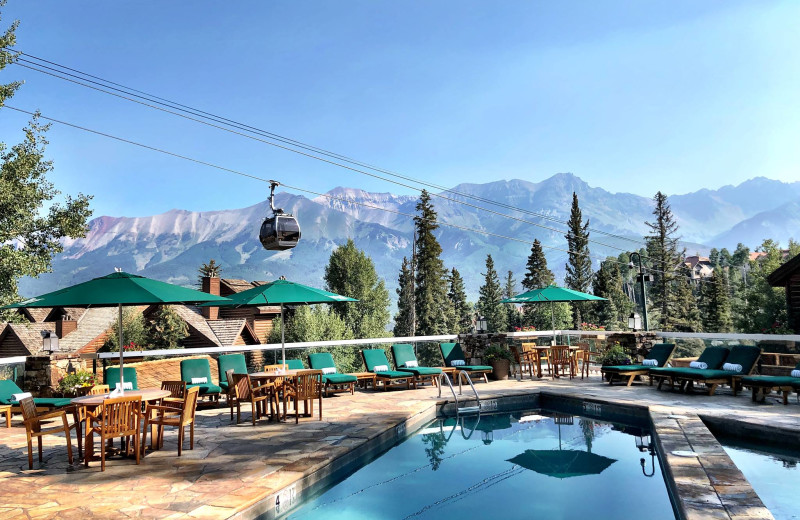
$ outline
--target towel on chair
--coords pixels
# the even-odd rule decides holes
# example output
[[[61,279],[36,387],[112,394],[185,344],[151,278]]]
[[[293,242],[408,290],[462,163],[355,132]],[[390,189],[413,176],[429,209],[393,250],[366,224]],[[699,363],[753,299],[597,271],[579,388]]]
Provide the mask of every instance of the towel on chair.
[[[375,366],[373,371],[376,372],[385,372],[389,371],[389,367],[386,365],[379,365]]]
[[[191,378],[191,384],[207,384],[208,382],[207,377],[195,377]]]
[[[704,370],[708,368],[708,367],[707,363],[703,362],[696,361],[692,361],[690,364],[690,368],[702,369]]]
[[[332,374],[336,373],[337,369],[334,367],[324,367],[326,368],[322,368],[321,371],[323,375]]]
[[[465,364],[466,364],[464,360],[454,360],[452,361],[451,362],[451,366],[465,366]]]
[[[405,366],[407,368],[414,368],[418,367],[418,363],[416,360],[406,361]]]
[[[722,368],[726,371],[730,371],[738,373],[742,372],[743,368],[741,364],[725,363]]]
[[[24,392],[22,393],[18,393],[12,394],[12,400],[16,401],[20,401],[23,399],[31,397],[32,399],[32,394],[29,392]]]
[[[658,361],[653,359],[645,359],[644,361],[643,359],[642,365],[647,366],[658,366]]]
[[[792,370],[791,375],[793,377],[800,377],[800,370]]]

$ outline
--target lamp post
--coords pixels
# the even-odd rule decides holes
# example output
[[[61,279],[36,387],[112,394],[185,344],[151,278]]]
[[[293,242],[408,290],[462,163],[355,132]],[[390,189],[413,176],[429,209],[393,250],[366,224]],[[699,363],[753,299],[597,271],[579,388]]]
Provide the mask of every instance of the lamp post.
[[[629,253],[629,268],[633,269],[635,266],[633,259],[635,255],[638,263],[639,271],[637,277],[640,283],[642,297],[643,315],[643,327],[645,331],[649,330],[648,324],[647,309],[645,282],[645,273],[644,275],[640,254],[636,252]]]
[[[476,318],[476,332],[479,333],[485,333],[488,329],[487,321],[485,317],[479,314]]]

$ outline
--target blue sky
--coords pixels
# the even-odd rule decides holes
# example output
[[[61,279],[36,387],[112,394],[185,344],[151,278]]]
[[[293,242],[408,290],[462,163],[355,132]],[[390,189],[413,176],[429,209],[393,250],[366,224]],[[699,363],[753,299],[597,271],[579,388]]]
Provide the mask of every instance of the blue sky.
[[[800,80],[798,2],[692,1],[567,2],[281,2],[8,0],[2,25],[19,18],[18,50],[418,178],[445,185],[516,178],[537,182],[558,172],[573,172],[593,186],[651,197],[658,189],[672,195],[737,183],[759,175],[786,181],[799,181]],[[411,191],[123,101],[12,65],[0,73],[0,81],[25,80],[26,84],[8,104],[242,171],[322,191],[341,185],[405,194]],[[66,193],[93,193],[95,214],[138,216],[174,209],[209,210],[243,207],[265,199],[267,189],[262,184],[56,125],[49,134],[48,156],[56,162],[52,180]],[[18,143],[26,117],[2,109],[0,113],[0,141]]]

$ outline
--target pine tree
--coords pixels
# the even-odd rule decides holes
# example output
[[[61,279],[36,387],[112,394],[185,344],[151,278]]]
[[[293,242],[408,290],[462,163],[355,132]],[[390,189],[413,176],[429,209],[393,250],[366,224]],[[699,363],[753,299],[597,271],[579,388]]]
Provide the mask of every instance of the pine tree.
[[[646,241],[647,255],[654,265],[655,273],[651,294],[653,302],[653,307],[661,329],[666,331],[673,330],[678,319],[676,287],[676,274],[675,270],[682,262],[684,251],[679,251],[677,234],[678,226],[673,217],[667,196],[658,191],[654,198],[655,206],[653,213],[655,222],[646,222],[652,233],[645,237]],[[651,323],[650,329],[654,328]]]
[[[691,280],[691,271],[688,266],[682,263],[675,271],[676,275],[673,289],[675,298],[675,312],[671,330],[682,332],[699,332],[702,328],[702,320],[700,310],[698,304],[699,295],[697,285]]]
[[[539,329],[551,329],[554,311],[555,315],[556,327],[568,327],[571,321],[571,312],[568,304],[559,303],[546,305],[540,304],[527,304],[523,306],[523,325],[533,326]],[[532,245],[531,252],[527,260],[526,273],[522,282],[523,288],[527,291],[546,287],[554,283],[554,274],[547,268],[547,261],[539,240],[535,239]]]
[[[503,293],[499,278],[495,269],[493,260],[491,255],[487,255],[486,264],[486,271],[484,274],[484,283],[479,290],[479,299],[477,305],[477,309],[478,313],[484,316],[488,324],[488,332],[503,332],[507,331],[507,315],[503,306],[500,302],[502,298]]]
[[[521,323],[520,317],[516,304],[504,304],[507,317],[506,321],[508,330],[513,330],[514,327],[518,327]],[[513,273],[510,269],[507,273],[504,290],[504,298],[511,298],[516,296],[516,281],[513,276]]]
[[[702,325],[705,332],[718,333],[731,332],[732,328],[732,318],[728,282],[724,269],[718,268],[713,271],[711,277],[701,284]]]
[[[438,228],[437,215],[430,200],[430,196],[424,189],[415,208],[419,214],[414,218],[416,229],[416,248],[417,252],[416,263],[415,289],[416,335],[433,335],[446,333],[448,325],[447,320],[447,272],[444,267],[441,257],[442,249],[433,232]]]
[[[332,304],[333,311],[345,322],[355,338],[384,337],[390,318],[389,307],[390,303],[389,294],[384,282],[377,274],[373,261],[364,251],[358,249],[352,239],[348,239],[346,243],[338,247],[331,253],[324,277],[328,291],[357,299],[358,302]]]
[[[449,291],[448,295],[453,311],[454,320],[451,324],[450,328],[450,332],[454,334],[463,333],[468,333],[472,326],[472,309],[469,303],[468,303],[463,279],[456,268],[452,268],[449,280]]]
[[[587,293],[591,285],[592,273],[591,259],[589,255],[589,234],[588,230],[589,219],[584,224],[581,211],[579,207],[577,195],[574,191],[570,217],[568,224],[568,231],[566,236],[569,253],[566,266],[565,285],[571,289]],[[576,302],[572,305],[573,315],[573,325],[576,330],[580,327],[584,305]]]
[[[633,308],[633,303],[623,290],[624,283],[619,261],[613,257],[609,257],[601,263],[600,267],[594,275],[593,282],[593,294],[607,299],[607,301],[596,302],[590,308],[595,316],[595,323],[603,325],[610,330],[619,330],[627,327],[627,318]]]
[[[398,279],[398,287],[396,290],[398,297],[398,311],[394,319],[395,324],[393,330],[393,335],[399,337],[414,336],[413,320],[414,304],[414,287],[412,273],[412,266],[407,257],[404,256]]]

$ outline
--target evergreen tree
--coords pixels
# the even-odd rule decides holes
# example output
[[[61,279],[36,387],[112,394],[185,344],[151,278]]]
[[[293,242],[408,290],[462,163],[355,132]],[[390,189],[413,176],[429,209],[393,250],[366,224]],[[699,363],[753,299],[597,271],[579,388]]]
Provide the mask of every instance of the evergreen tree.
[[[527,326],[533,326],[539,329],[551,329],[554,311],[555,315],[556,327],[567,327],[571,322],[571,312],[568,304],[562,303],[544,305],[540,304],[523,304],[523,324]],[[527,260],[526,273],[522,282],[523,288],[527,291],[546,287],[554,283],[554,275],[547,266],[547,261],[539,240],[535,239],[532,245],[531,252]]]
[[[702,328],[702,322],[700,310],[698,304],[699,295],[697,285],[691,280],[691,271],[688,266],[682,263],[675,271],[675,278],[673,290],[676,304],[674,317],[671,330],[682,332],[699,332]]]
[[[188,327],[187,323],[174,309],[172,305],[161,305],[155,311],[147,327],[147,339],[150,347],[154,349],[172,349],[181,347],[182,340],[189,336]]]
[[[382,279],[378,277],[372,259],[356,247],[352,238],[345,243],[332,252],[325,270],[326,289],[332,292],[357,299],[358,302],[344,303],[336,303],[332,305],[334,312],[339,315],[351,331],[354,338],[384,337],[390,318],[389,307],[390,303],[389,294]]]
[[[448,295],[453,311],[454,320],[450,327],[450,332],[454,334],[470,332],[472,325],[472,309],[467,300],[463,278],[460,275],[456,268],[452,268],[449,280],[449,291]]]
[[[594,322],[604,326],[610,330],[620,330],[627,327],[627,318],[633,310],[633,303],[623,290],[624,284],[622,272],[619,261],[613,257],[607,257],[601,264],[593,279],[593,294],[607,299],[607,301],[598,301],[590,307],[595,315]]]
[[[198,285],[202,287],[202,282],[204,277],[214,278],[219,277],[221,273],[222,269],[221,265],[216,263],[216,262],[213,258],[207,263],[203,263],[199,269],[198,267]]]
[[[92,212],[89,208],[90,197],[80,194],[75,198],[66,195],[63,204],[50,204],[60,193],[46,176],[53,171],[52,161],[45,160],[45,149],[48,142],[44,136],[50,125],[40,125],[36,114],[24,130],[24,140],[9,149],[0,141],[0,305],[10,304],[20,299],[18,292],[18,280],[25,276],[36,277],[51,270],[53,256],[63,251],[63,239],[83,237],[87,230],[87,221]],[[0,71],[17,60],[17,54],[10,49],[16,44],[15,33],[18,23],[14,22],[0,36]],[[13,95],[22,83],[18,81],[0,85],[0,108]],[[0,322],[19,319],[19,315],[13,311],[0,311]],[[0,1],[0,8],[4,7],[5,1]]]
[[[591,259],[589,255],[589,234],[588,230],[589,220],[583,221],[581,211],[579,207],[577,194],[573,191],[573,197],[570,218],[568,222],[568,231],[565,236],[569,252],[566,267],[565,284],[567,288],[583,292],[588,292],[592,278],[592,272]],[[583,319],[584,305],[580,303],[573,303],[572,307],[573,313],[573,327],[578,330]]]
[[[677,224],[674,219],[667,197],[659,191],[654,197],[655,205],[653,213],[655,221],[645,223],[651,229],[651,234],[646,236],[647,255],[653,263],[655,271],[651,294],[655,314],[661,329],[666,331],[673,330],[678,319],[678,305],[676,291],[676,267],[681,264],[685,252],[678,250]],[[656,328],[651,324],[650,329]]]
[[[736,248],[731,258],[731,266],[738,267],[746,266],[749,261],[750,249],[741,243],[738,243]]]
[[[703,328],[705,332],[718,333],[731,332],[732,328],[732,317],[727,276],[725,274],[725,270],[721,268],[715,268],[711,277],[701,284],[701,297],[702,319]]]
[[[487,255],[486,264],[486,273],[484,273],[484,283],[479,290],[479,299],[477,305],[477,312],[485,317],[488,323],[489,332],[507,332],[507,314],[500,301],[503,297],[502,287],[493,262],[491,255]]]
[[[143,315],[135,308],[123,308],[122,326],[123,334],[123,344],[126,345],[134,344],[136,350],[140,350],[149,349],[149,341],[147,327]],[[119,352],[119,330],[118,321],[115,320],[108,335],[103,345],[102,350],[115,352]]]
[[[442,249],[435,236],[434,232],[438,227],[436,214],[427,191],[423,190],[416,208],[418,215],[414,218],[416,229],[416,248],[417,252],[416,263],[415,289],[416,335],[432,335],[443,334],[447,332],[447,272],[441,259]]]
[[[521,323],[520,315],[515,304],[510,304],[505,304],[504,303],[507,317],[506,321],[508,330],[513,330],[514,327],[518,327]],[[513,273],[510,269],[507,273],[504,290],[504,298],[511,298],[516,296],[516,281],[513,276]]]
[[[722,248],[719,253],[719,260],[718,265],[722,267],[727,267],[731,265],[732,261],[732,256],[730,252],[726,248]]]
[[[719,250],[715,248],[710,249],[709,258],[709,263],[710,263],[712,267],[717,267],[719,264]]]
[[[414,306],[414,282],[412,274],[412,266],[407,257],[404,256],[398,279],[398,287],[396,290],[398,297],[398,311],[394,318],[395,323],[393,331],[394,336],[399,337],[414,336],[413,320]]]

